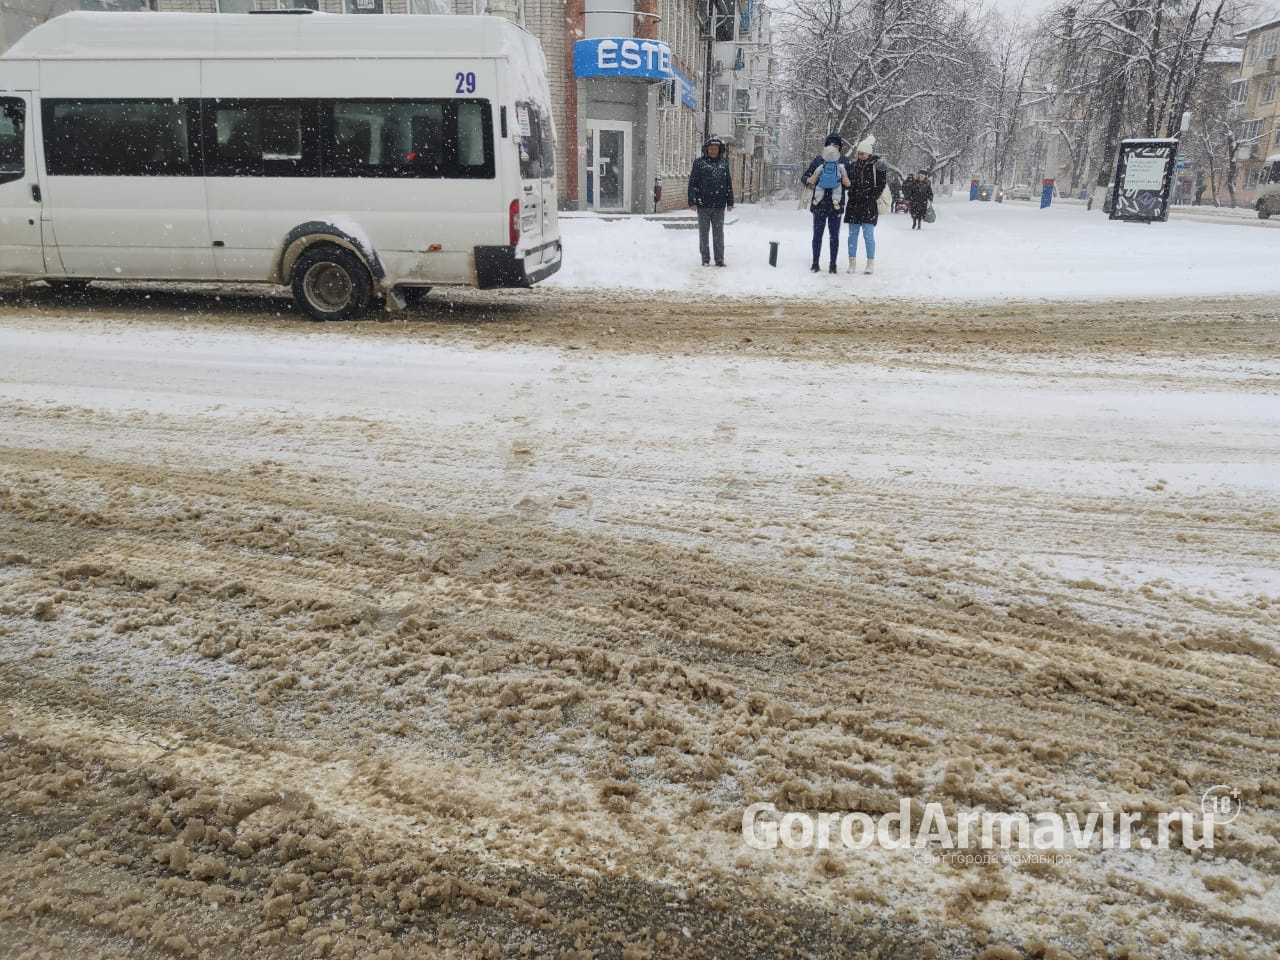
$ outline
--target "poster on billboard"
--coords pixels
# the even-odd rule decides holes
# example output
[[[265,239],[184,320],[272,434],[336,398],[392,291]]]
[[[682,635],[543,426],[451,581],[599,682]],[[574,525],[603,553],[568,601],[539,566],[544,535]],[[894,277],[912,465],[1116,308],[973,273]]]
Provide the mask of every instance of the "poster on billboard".
[[[1120,141],[1116,173],[1110,207],[1110,219],[1142,222],[1167,221],[1171,186],[1178,145],[1177,139],[1125,139]]]

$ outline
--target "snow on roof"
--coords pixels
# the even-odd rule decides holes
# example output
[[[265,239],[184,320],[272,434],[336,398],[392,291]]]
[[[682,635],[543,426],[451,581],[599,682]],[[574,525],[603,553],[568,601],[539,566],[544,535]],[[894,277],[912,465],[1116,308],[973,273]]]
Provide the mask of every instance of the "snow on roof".
[[[1229,46],[1217,46],[1208,51],[1205,58],[1205,63],[1218,64],[1242,64],[1244,51],[1243,47]]]
[[[411,16],[210,14],[178,12],[95,12],[73,11],[39,25],[17,41],[2,57],[11,59],[149,59],[293,57],[432,57],[502,56],[522,47],[522,29],[501,18],[489,16]]]
[[[1236,34],[1237,38],[1243,37],[1250,33],[1269,26],[1280,24],[1280,0],[1271,0],[1256,5],[1252,16],[1246,21],[1248,25],[1240,32]]]

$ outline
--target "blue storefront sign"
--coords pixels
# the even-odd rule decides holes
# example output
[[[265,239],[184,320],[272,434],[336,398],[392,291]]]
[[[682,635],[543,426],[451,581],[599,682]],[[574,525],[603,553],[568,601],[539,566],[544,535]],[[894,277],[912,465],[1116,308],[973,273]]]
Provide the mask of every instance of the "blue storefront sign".
[[[661,81],[670,81],[674,75],[670,47],[665,42],[638,38],[596,38],[574,42],[574,76],[581,78],[624,78]]]
[[[692,110],[698,110],[698,102],[695,84],[677,67],[672,64],[671,72],[678,87],[678,93],[682,104]]]

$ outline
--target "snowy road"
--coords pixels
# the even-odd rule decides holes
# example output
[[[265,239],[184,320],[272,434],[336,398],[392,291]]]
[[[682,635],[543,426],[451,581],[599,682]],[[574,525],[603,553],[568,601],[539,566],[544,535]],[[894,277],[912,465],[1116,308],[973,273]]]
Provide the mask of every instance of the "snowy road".
[[[1280,316],[1267,301],[916,308],[863,304],[834,319],[822,304],[743,302],[727,317],[718,304],[547,291],[516,297],[460,296],[445,323],[424,312],[394,324],[303,325],[255,297],[216,307],[176,294],[100,296],[83,309],[38,296],[0,316],[0,705],[6,737],[0,855],[0,932],[21,951],[75,943],[77,955],[210,953],[229,931],[248,931],[260,956],[557,956],[577,948],[605,956],[904,956],[970,956],[1001,943],[1022,956],[1049,945],[1078,956],[1128,945],[1156,956],[1273,955],[1280,932],[1280,751]],[[746,804],[767,799],[784,811],[893,812],[902,798],[958,811],[1096,810],[1102,801],[1147,816],[1200,809],[1200,793],[1218,783],[1239,789],[1244,810],[1209,850],[1080,850],[1058,864],[923,862],[906,850],[749,850],[737,829]]]

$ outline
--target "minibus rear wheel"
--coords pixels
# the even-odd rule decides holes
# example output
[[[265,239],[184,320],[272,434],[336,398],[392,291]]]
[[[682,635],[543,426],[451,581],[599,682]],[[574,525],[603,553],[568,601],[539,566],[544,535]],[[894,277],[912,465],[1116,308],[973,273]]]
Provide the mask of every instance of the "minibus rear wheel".
[[[319,244],[308,248],[298,259],[292,271],[292,291],[296,301],[306,314],[316,321],[345,320],[367,309],[372,301],[372,282],[368,271],[359,258],[349,250],[329,244]]]

